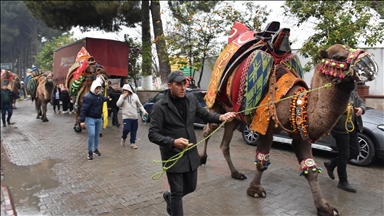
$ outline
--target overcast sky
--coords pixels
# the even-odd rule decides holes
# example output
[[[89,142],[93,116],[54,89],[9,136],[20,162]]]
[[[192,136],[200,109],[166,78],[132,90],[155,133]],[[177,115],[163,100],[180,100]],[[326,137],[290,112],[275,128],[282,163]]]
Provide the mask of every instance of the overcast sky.
[[[292,42],[293,40],[292,48],[296,49],[300,48],[303,41],[309,37],[311,30],[309,29],[305,30],[296,28],[291,25],[285,20],[283,19],[282,10],[279,6],[283,5],[284,1],[256,1],[259,5],[264,6],[264,5],[268,7],[268,9],[272,10],[271,14],[268,18],[268,22],[273,21],[278,21],[281,23],[281,27],[291,28],[291,34],[290,38]],[[118,40],[119,41],[124,41],[124,34],[128,34],[132,37],[137,37],[141,39],[141,28],[132,29],[134,28],[128,28],[123,26],[120,32],[109,33],[102,31],[91,31],[83,33],[77,28],[73,28],[72,31],[77,39],[80,39],[86,37],[98,38]],[[168,11],[164,7],[168,6],[166,1],[161,1],[162,10]],[[240,5],[242,3],[237,1],[236,3]],[[227,40],[227,38],[223,38],[223,40]],[[263,27],[267,24],[266,22]]]

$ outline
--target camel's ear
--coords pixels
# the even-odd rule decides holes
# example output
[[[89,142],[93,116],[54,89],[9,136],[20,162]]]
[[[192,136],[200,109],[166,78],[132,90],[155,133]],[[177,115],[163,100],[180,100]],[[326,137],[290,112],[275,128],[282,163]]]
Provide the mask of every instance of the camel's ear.
[[[328,58],[328,52],[327,54],[326,50],[320,49],[318,52],[319,57],[322,58]]]

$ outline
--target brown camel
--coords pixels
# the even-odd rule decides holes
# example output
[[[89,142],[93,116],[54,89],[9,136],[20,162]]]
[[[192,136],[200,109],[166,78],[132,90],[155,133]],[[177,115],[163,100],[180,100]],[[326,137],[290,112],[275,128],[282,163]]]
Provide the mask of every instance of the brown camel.
[[[84,95],[89,92],[93,81],[99,78],[102,82],[102,86],[105,88],[104,91],[107,91],[107,80],[110,75],[106,71],[103,66],[99,65],[93,58],[94,57],[89,56],[82,66],[78,67],[72,67],[70,68],[66,78],[66,86],[70,91],[70,93],[74,102],[75,116],[76,120],[75,121],[74,130],[78,133],[82,131],[79,118],[81,106],[82,104]],[[79,77],[75,75],[78,68],[80,68]],[[80,69],[83,65],[84,70]]]
[[[47,117],[47,104],[51,101],[54,88],[55,85],[53,81],[53,74],[49,71],[44,74],[36,77],[35,77],[37,85],[36,88],[35,93],[36,91],[36,97],[31,99],[36,101],[35,102],[35,108],[37,112],[37,119],[41,118],[42,122],[47,122],[49,121]],[[33,83],[31,79],[28,83]]]
[[[207,105],[212,112],[223,113],[230,111],[240,112],[236,120],[224,124],[224,133],[220,147],[227,162],[233,178],[242,180],[247,177],[238,171],[233,164],[230,155],[230,143],[234,131],[241,121],[251,125],[251,128],[259,133],[256,152],[256,171],[247,191],[248,195],[255,198],[266,197],[266,192],[261,183],[261,176],[270,163],[269,155],[273,141],[273,134],[278,133],[283,129],[287,131],[292,139],[292,146],[300,166],[301,174],[307,179],[313,196],[318,215],[339,215],[338,209],[329,205],[322,195],[317,176],[321,169],[317,167],[312,155],[311,142],[315,142],[330,130],[347,108],[350,96],[356,81],[369,81],[375,78],[377,71],[377,65],[373,60],[370,55],[362,50],[355,50],[339,44],[334,45],[326,50],[320,50],[319,55],[323,60],[316,65],[311,85],[312,89],[309,91],[304,81],[299,77],[300,64],[295,60],[287,47],[288,37],[282,40],[276,39],[288,29],[276,33],[272,38],[259,37],[257,43],[262,45],[250,53],[249,58],[243,56],[239,64],[234,66],[233,75],[223,76],[218,76],[214,73],[224,61],[220,56],[213,70],[210,85],[215,85],[207,93],[206,97]],[[239,80],[246,80],[240,78],[236,79],[236,74],[247,72],[242,65],[246,60],[250,66],[272,69],[267,77],[265,95],[257,102],[252,101],[256,91],[252,91],[252,79],[259,78],[252,73],[245,85],[238,84]],[[203,132],[204,137],[209,136],[218,125],[208,123]],[[205,164],[207,160],[207,138],[201,157],[201,163]],[[226,70],[230,71],[230,66],[226,65]],[[225,59],[228,53],[222,53]],[[258,86],[260,90],[264,86]],[[253,108],[247,104],[253,105]]]

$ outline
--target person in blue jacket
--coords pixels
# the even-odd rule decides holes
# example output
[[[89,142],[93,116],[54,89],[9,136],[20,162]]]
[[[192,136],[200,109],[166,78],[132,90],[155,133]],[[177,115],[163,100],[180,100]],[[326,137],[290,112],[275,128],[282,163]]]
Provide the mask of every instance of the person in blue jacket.
[[[101,84],[99,80],[96,80],[92,83],[90,91],[84,96],[83,101],[80,112],[80,126],[85,129],[85,124],[87,125],[88,137],[88,154],[87,159],[92,161],[93,157],[93,152],[95,155],[102,156],[98,149],[99,140],[99,136],[102,126],[103,122],[102,117],[102,107],[103,103],[109,99],[101,94],[102,89]]]
[[[1,90],[0,99],[1,103],[0,106],[2,113],[2,122],[4,127],[6,127],[6,118],[7,120],[8,125],[10,125],[14,124],[14,122],[10,122],[13,112],[13,108],[12,104],[14,100],[20,97],[20,96],[8,88],[9,81],[3,80],[1,84]],[[6,116],[7,112],[8,114],[7,119]]]

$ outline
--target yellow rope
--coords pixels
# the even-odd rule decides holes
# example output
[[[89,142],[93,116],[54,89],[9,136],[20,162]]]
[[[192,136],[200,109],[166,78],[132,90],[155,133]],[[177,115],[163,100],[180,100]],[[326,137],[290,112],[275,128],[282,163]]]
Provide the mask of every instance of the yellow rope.
[[[152,163],[164,163],[163,168],[162,166],[162,171],[152,175],[152,180],[156,180],[160,179],[165,172],[176,164],[180,158],[184,155],[185,152],[195,147],[200,144],[204,141],[209,138],[223,126],[226,122],[227,121],[224,121],[211,133],[206,137],[200,141],[193,145],[184,149],[183,150],[183,151],[173,156],[167,160],[153,160]],[[331,83],[328,83],[323,86],[311,90],[307,90],[306,92],[310,92],[319,90],[323,88],[329,89],[332,85]],[[262,106],[267,106],[271,103],[269,103],[262,105],[247,109],[236,113],[237,114],[239,114],[247,111],[256,109]],[[281,99],[277,101],[271,102],[273,103],[277,103],[291,98],[295,96],[296,95],[291,95],[293,96],[286,97]],[[168,162],[169,163],[173,162],[171,165],[167,166]]]
[[[347,110],[347,117],[345,123],[345,128],[347,132],[352,132],[355,128],[352,118],[353,107],[351,102],[350,104],[349,102]],[[352,126],[352,128],[350,129],[348,129],[348,122],[350,122]]]

